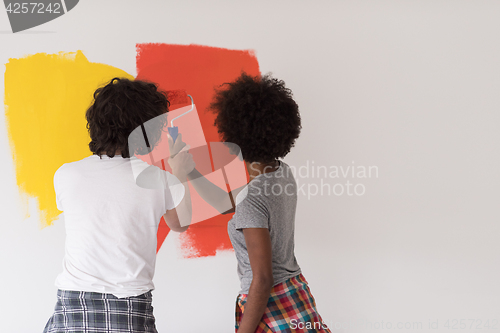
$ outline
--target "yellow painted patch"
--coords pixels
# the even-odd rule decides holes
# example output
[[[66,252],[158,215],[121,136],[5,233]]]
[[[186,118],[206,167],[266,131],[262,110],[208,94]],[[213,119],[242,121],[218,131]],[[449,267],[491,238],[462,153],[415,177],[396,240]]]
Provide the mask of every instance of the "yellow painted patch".
[[[62,164],[82,159],[92,154],[87,146],[90,140],[86,127],[85,113],[92,100],[93,93],[97,87],[101,86],[114,77],[125,77],[133,80],[132,76],[121,70],[108,65],[89,62],[81,51],[69,53],[50,54],[40,53],[18,59],[10,59],[6,65],[5,78],[5,109],[7,128],[16,172],[17,184],[25,200],[30,197],[38,198],[41,227],[50,226],[60,213],[56,206],[53,185],[53,175]],[[25,204],[26,217],[29,210]]]

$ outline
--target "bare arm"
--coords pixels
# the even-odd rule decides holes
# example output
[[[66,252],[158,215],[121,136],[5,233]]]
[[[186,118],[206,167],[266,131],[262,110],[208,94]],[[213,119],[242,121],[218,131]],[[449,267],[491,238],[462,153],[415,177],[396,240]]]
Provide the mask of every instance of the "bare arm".
[[[206,178],[195,168],[191,173],[188,174],[188,178],[198,194],[209,204],[217,210],[220,214],[224,214],[233,213],[235,209],[235,204],[234,200],[236,196],[246,185],[238,188],[230,192],[229,193],[211,182]]]
[[[163,215],[166,223],[172,231],[183,232],[187,230],[191,222],[192,216],[192,207],[189,187],[187,183],[187,177],[181,178],[177,176],[184,186],[185,192],[184,196],[182,200],[176,208],[169,210]]]
[[[171,230],[179,232],[183,232],[187,230],[192,220],[192,208],[190,190],[187,181],[187,174],[191,172],[195,166],[192,155],[186,151],[181,150],[187,145],[182,140],[182,136],[180,133],[177,141],[174,143],[169,135],[168,140],[170,151],[175,153],[167,160],[172,169],[172,172],[184,186],[184,195],[182,200],[176,208],[168,211],[164,215],[164,219]]]
[[[205,201],[213,207],[221,214],[233,213],[235,209],[234,197],[245,187],[243,186],[230,192],[229,193],[211,182],[196,169],[194,167],[194,163],[191,155],[191,160],[187,159],[179,159],[178,156],[186,153],[186,148],[190,148],[182,140],[182,134],[179,134],[174,143],[171,136],[168,134],[168,141],[171,157],[168,162],[172,168],[174,175],[178,173],[183,173],[181,176],[185,174],[196,191]],[[192,161],[193,165],[190,164]]]
[[[243,231],[253,276],[249,291],[245,308],[244,315],[239,326],[238,333],[254,333],[258,325],[261,320],[267,306],[268,300],[274,283],[272,271],[272,254],[271,241],[268,228],[245,228]]]

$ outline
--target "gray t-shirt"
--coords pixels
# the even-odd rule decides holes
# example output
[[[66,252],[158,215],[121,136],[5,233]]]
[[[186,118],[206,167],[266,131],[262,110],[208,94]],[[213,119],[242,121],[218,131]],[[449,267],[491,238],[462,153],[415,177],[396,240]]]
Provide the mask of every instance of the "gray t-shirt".
[[[291,170],[287,164],[281,161],[277,170],[257,176],[237,195],[235,213],[233,217],[228,224],[228,233],[234,249],[238,263],[238,273],[241,285],[240,294],[247,294],[253,277],[245,241],[242,229],[247,228],[269,228],[272,247],[272,263],[274,286],[301,273],[301,271],[294,254],[294,236],[295,216],[297,200],[297,186]]]

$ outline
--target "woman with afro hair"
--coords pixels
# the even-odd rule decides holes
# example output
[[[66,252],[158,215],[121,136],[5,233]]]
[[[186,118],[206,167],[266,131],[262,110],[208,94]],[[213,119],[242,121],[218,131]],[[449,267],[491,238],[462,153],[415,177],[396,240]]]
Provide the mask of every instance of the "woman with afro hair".
[[[57,300],[53,314],[45,326],[44,333],[81,332],[140,332],[157,333],[152,304],[153,277],[155,270],[158,226],[162,216],[172,231],[181,232],[186,230],[192,217],[189,189],[185,184],[189,167],[194,168],[192,157],[188,152],[181,152],[171,159],[172,174],[148,165],[134,155],[146,155],[150,150],[135,144],[130,138],[136,128],[148,128],[150,149],[159,143],[170,104],[165,93],[158,90],[156,84],[123,78],[115,78],[95,91],[93,101],[85,114],[90,138],[89,149],[92,154],[84,159],[64,164],[55,172],[54,181],[57,208],[63,212],[66,232],[65,253],[62,270],[56,280]],[[144,180],[149,178],[155,187],[149,188],[140,187],[132,172],[141,167]],[[183,166],[181,172],[175,165],[179,160]]]
[[[330,332],[317,312],[314,299],[294,255],[294,230],[297,195],[296,182],[288,165],[280,160],[289,153],[300,133],[301,123],[298,106],[293,99],[291,90],[285,87],[284,82],[268,75],[253,77],[244,73],[233,82],[224,84],[216,93],[210,108],[216,115],[215,124],[224,142],[231,146],[238,146],[249,175],[249,184],[228,193],[211,183],[195,169],[187,175],[196,191],[210,204],[222,213],[235,213],[228,224],[228,232],[236,255],[241,289],[236,301],[236,319],[235,328],[238,333],[273,332]],[[229,201],[233,209],[227,210]]]

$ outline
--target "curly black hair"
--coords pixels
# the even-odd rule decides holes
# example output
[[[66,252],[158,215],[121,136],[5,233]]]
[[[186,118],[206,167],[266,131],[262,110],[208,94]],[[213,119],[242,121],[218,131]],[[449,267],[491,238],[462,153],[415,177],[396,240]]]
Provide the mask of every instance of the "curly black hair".
[[[128,139],[132,131],[155,117],[159,118],[161,122],[155,122],[154,129],[148,128],[148,139],[154,146],[161,136],[161,132],[166,122],[166,117],[157,117],[168,112],[170,104],[165,92],[159,91],[156,84],[138,80],[133,81],[125,78],[114,78],[107,84],[94,92],[94,101],[86,112],[87,126],[91,140],[88,146],[93,153],[100,156],[105,153],[111,158],[119,151],[124,159],[130,157]],[[138,148],[136,152],[140,154],[147,153],[146,149]]]
[[[292,91],[286,87],[284,82],[268,75],[252,77],[243,72],[234,82],[223,84],[216,92],[209,109],[216,114],[215,125],[224,142],[230,142],[239,145],[244,161],[251,162],[270,163],[285,156],[289,153],[300,133],[301,127],[301,121],[298,106],[292,98]]]

